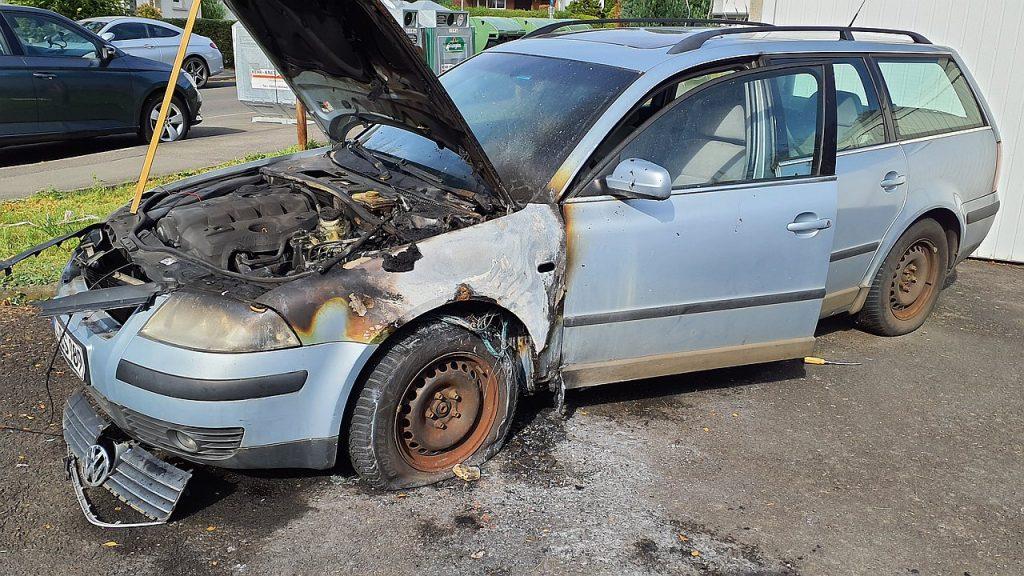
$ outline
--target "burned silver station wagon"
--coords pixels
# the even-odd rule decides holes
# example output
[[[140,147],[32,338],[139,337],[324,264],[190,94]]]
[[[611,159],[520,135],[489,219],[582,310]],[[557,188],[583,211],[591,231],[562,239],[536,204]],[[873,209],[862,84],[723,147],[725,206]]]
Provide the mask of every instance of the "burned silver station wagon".
[[[66,406],[64,425],[75,486],[104,486],[156,521],[168,518],[190,474],[164,459],[236,468],[330,468],[344,456],[367,483],[388,490],[446,479],[457,463],[481,463],[503,446],[520,393],[575,388],[684,372],[801,357],[811,352],[818,318],[846,312],[878,335],[903,335],[924,323],[953,267],[981,243],[1000,204],[995,189],[1000,140],[990,114],[957,54],[912,32],[685,22],[592,22],[589,30],[553,25],[484,52],[436,79],[386,10],[374,0],[327,3],[234,0],[228,2],[334,142],[330,148],[232,167],[150,190],[136,215],[125,208],[75,235],[81,241],[63,274],[58,297],[45,305],[68,361],[87,385]]]

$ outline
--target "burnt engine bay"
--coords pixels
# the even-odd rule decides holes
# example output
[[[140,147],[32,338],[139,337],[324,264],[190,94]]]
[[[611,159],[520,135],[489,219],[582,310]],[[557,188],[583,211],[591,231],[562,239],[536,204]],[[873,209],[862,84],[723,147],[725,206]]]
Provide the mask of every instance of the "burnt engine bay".
[[[479,223],[500,213],[477,183],[465,188],[450,185],[429,171],[397,161],[390,170],[342,147],[326,155],[279,161],[275,163],[168,191],[157,188],[146,196],[136,216],[123,207],[85,237],[69,268],[70,273],[83,271],[93,287],[152,281],[180,285],[196,279],[215,276],[258,286],[274,285],[328,269],[344,261],[385,252],[385,269],[389,250],[408,244],[405,252],[416,251],[415,242],[441,233]],[[405,258],[400,266],[410,266],[414,259]]]

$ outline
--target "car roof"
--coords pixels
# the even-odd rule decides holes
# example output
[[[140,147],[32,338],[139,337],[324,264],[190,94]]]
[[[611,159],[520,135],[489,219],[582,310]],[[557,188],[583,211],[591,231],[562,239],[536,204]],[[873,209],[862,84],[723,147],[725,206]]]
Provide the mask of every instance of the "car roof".
[[[678,59],[681,68],[727,58],[763,54],[836,53],[882,53],[901,52],[925,54],[950,53],[949,48],[927,44],[903,41],[899,35],[870,34],[859,40],[840,40],[839,31],[806,33],[788,31],[739,33],[713,37],[697,49],[675,53],[671,50],[679,43],[699,33],[714,29],[703,27],[629,27],[574,30],[532,36],[495,46],[489,50],[510,53],[532,54],[609,65],[644,72],[669,60]]]
[[[144,23],[158,25],[168,28],[175,29],[179,28],[169,23],[154,19],[140,17],[124,16],[104,16],[84,19],[80,22],[98,22],[111,23],[115,22],[122,23]]]

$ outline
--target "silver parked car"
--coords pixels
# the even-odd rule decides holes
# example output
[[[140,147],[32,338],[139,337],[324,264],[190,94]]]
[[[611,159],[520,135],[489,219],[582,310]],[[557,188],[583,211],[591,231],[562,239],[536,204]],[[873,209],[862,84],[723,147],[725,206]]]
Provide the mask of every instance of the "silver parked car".
[[[86,19],[79,23],[105,40],[129,54],[166,63],[173,64],[181,39],[182,29],[166,22],[145,18],[112,16]],[[223,55],[217,46],[210,38],[192,33],[190,39],[182,69],[191,75],[199,88],[204,88],[210,77],[221,73],[224,69]]]
[[[63,275],[58,298],[45,305],[69,364],[88,385],[67,403],[64,423],[76,485],[104,486],[158,521],[168,517],[189,474],[157,457],[237,468],[327,468],[346,457],[365,481],[385,490],[421,485],[449,477],[455,464],[484,462],[506,441],[519,394],[577,388],[684,372],[801,357],[811,352],[819,317],[846,312],[875,334],[898,335],[917,329],[933,308],[950,270],[981,243],[1000,204],[995,189],[1000,139],[974,83],[956,53],[909,32],[887,31],[884,40],[857,39],[864,29],[825,28],[838,39],[799,39],[808,28],[680,22],[678,27],[626,27],[568,31],[562,22],[482,53],[436,79],[399,27],[376,0],[323,4],[234,0],[231,7],[335,143],[332,147],[215,171],[148,192],[136,216],[125,209],[75,235],[81,242]]]

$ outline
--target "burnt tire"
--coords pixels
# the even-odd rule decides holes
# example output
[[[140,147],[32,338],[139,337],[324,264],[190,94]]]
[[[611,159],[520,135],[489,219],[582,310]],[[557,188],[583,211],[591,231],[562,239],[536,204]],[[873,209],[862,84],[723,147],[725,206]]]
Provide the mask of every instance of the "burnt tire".
[[[864,306],[857,316],[857,323],[864,330],[881,336],[897,336],[909,333],[917,329],[923,324],[934,308],[945,282],[949,266],[950,255],[945,229],[933,219],[923,219],[911,226],[899,239],[886,257],[875,276]]]
[[[427,485],[452,477],[452,467],[460,462],[479,466],[499,451],[508,436],[518,399],[522,370],[516,358],[496,359],[480,336],[466,328],[440,321],[423,324],[397,338],[378,359],[366,377],[351,416],[348,441],[351,464],[362,480],[379,489],[392,490]]]

